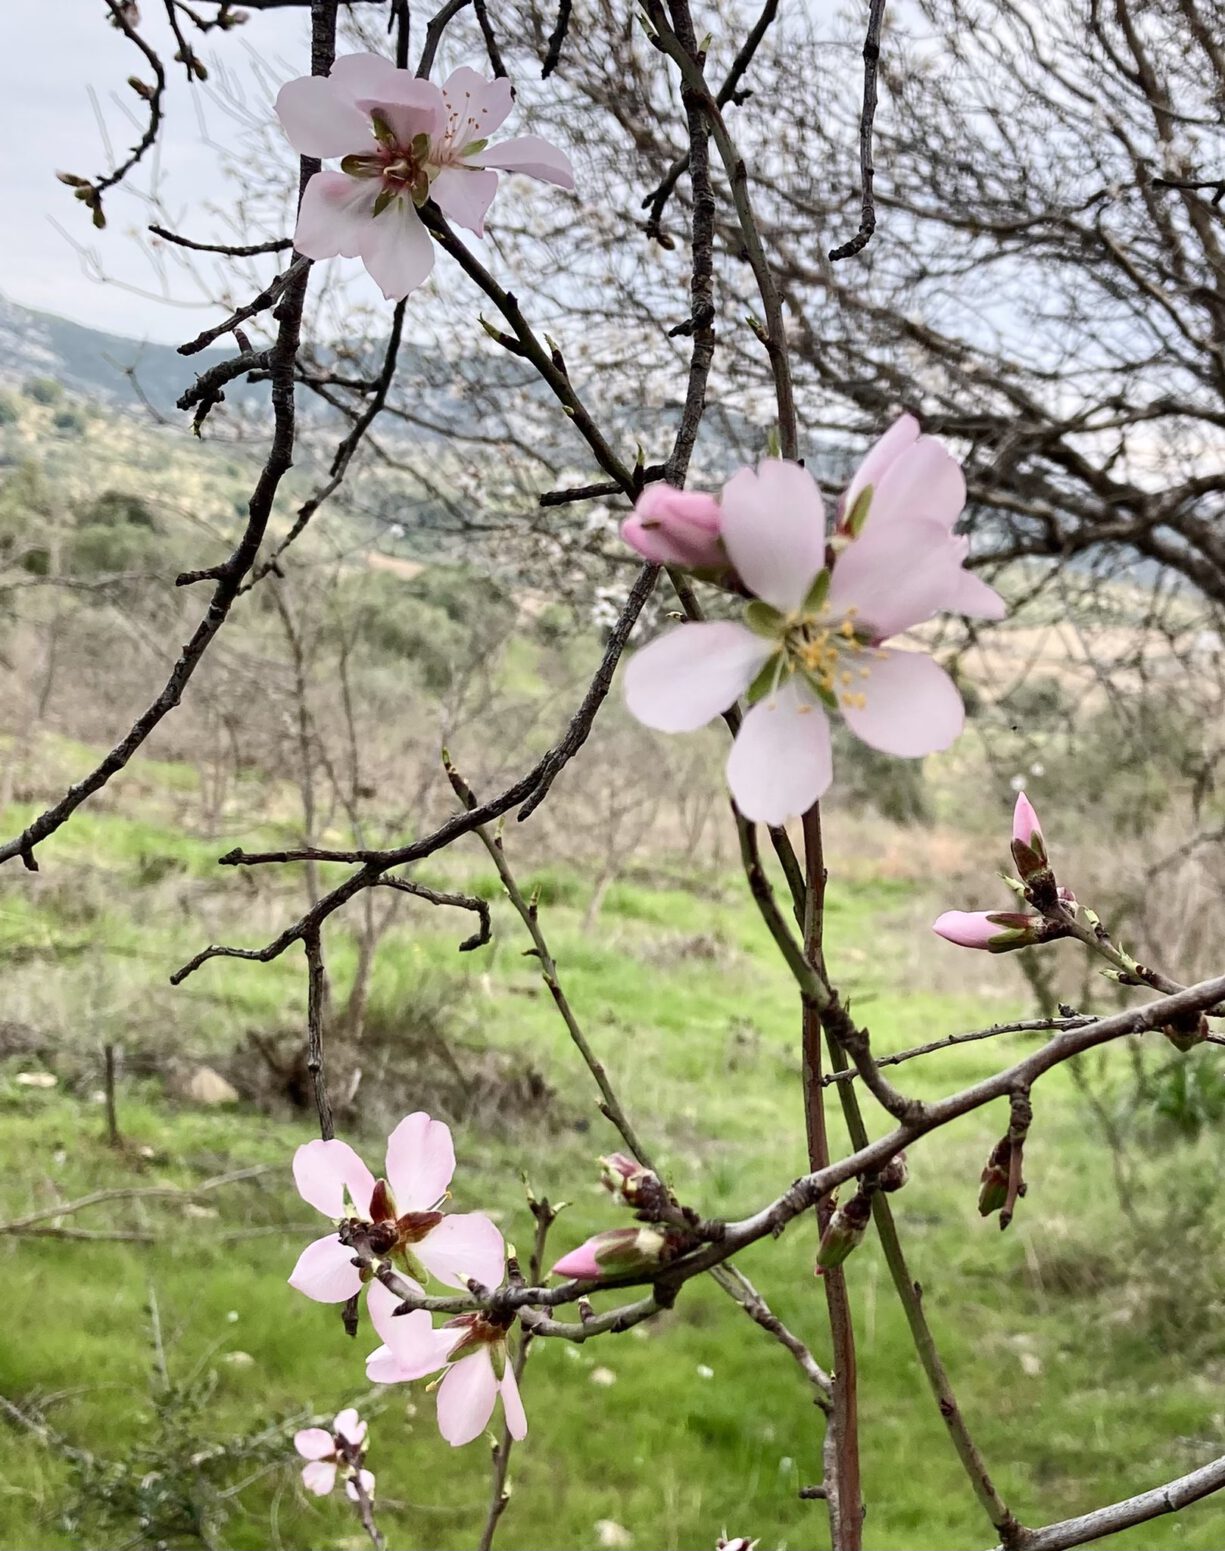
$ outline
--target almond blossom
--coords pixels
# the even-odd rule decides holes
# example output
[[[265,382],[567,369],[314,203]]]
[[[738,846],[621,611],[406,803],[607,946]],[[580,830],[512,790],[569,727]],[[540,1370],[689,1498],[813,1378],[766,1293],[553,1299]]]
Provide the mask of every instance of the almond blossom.
[[[896,475],[902,452],[889,458],[877,488],[857,474],[843,532],[828,547],[823,500],[812,474],[794,462],[770,458],[733,476],[721,493],[720,539],[741,586],[754,597],[739,620],[683,624],[638,652],[626,668],[625,693],[629,710],[646,725],[667,732],[694,731],[747,695],[749,705],[727,761],[727,779],[737,806],[747,819],[776,825],[804,812],[824,794],[832,778],[830,711],[838,711],[856,737],[887,754],[918,758],[949,746],[961,732],[965,712],[957,688],[928,654],[884,645],[887,640],[949,609],[1000,618],[1005,605],[985,583],[967,592],[963,566],[969,542],[949,531],[965,495],[959,469],[937,442],[938,459],[921,437]],[[885,437],[864,464],[879,464]]]
[[[305,76],[286,83],[277,95],[275,109],[291,145],[304,157],[340,158],[340,171],[316,171],[303,192],[295,236],[296,250],[310,258],[359,257],[388,300],[400,300],[427,280],[434,263],[433,243],[417,211],[431,198],[449,219],[482,236],[485,216],[497,190],[499,172],[518,172],[571,190],[574,186],[572,167],[566,155],[536,135],[513,137],[491,147],[487,140],[503,123],[513,104],[512,88],[505,76],[490,80],[466,66],[453,72],[441,88],[373,53],[337,58],[327,77]]]
[[[298,1454],[309,1462],[301,1469],[302,1481],[307,1490],[319,1496],[328,1495],[334,1488],[339,1466],[347,1466],[346,1493],[356,1502],[359,1495],[353,1476],[358,1477],[368,1499],[374,1497],[375,1477],[370,1471],[358,1467],[364,1452],[367,1426],[354,1407],[339,1411],[333,1422],[332,1432],[316,1427],[299,1430],[294,1436],[294,1447]]]
[[[371,1225],[367,1239],[375,1252],[412,1277],[433,1276],[448,1285],[465,1289],[471,1277],[490,1287],[501,1283],[505,1257],[502,1235],[490,1219],[481,1213],[445,1214],[440,1210],[456,1166],[450,1127],[419,1111],[403,1119],[388,1138],[384,1178],[376,1179],[353,1149],[341,1140],[316,1140],[297,1148],[293,1162],[294,1179],[302,1199],[335,1222],[351,1219]],[[319,1302],[345,1302],[360,1292],[364,1279],[351,1248],[334,1232],[310,1243],[300,1256],[289,1281],[294,1288]]]
[[[508,1320],[488,1313],[463,1314],[437,1329],[430,1329],[429,1315],[419,1310],[397,1316],[398,1300],[380,1284],[371,1290],[369,1305],[372,1322],[385,1344],[367,1358],[367,1377],[377,1383],[407,1382],[444,1367],[444,1376],[429,1387],[437,1390],[437,1420],[441,1436],[455,1448],[471,1442],[487,1428],[500,1396],[509,1433],[517,1441],[527,1435],[527,1421],[507,1346]]]

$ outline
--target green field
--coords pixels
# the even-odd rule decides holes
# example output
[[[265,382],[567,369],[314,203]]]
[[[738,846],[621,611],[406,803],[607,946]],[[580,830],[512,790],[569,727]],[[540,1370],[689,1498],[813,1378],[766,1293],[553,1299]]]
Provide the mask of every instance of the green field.
[[[439,1440],[424,1385],[368,1392],[362,1366],[373,1337],[346,1338],[335,1311],[307,1302],[284,1284],[299,1249],[320,1223],[294,1194],[288,1164],[313,1117],[253,1103],[208,1110],[175,1099],[135,1055],[222,1060],[254,1029],[291,1039],[304,1014],[304,973],[296,952],[270,966],[215,961],[176,992],[165,977],[210,938],[259,943],[300,908],[299,880],[264,881],[257,892],[210,860],[232,842],[185,841],[171,816],[190,769],[146,764],[44,850],[39,877],[5,870],[0,895],[0,964],[7,989],[0,1018],[0,1215],[6,1220],[107,1187],[192,1186],[230,1170],[270,1164],[270,1171],[193,1198],[122,1198],[62,1219],[63,1228],[136,1234],[132,1241],[0,1236],[6,1314],[0,1392],[30,1425],[8,1416],[0,1465],[0,1543],[7,1547],[190,1545],[304,1548],[365,1543],[344,1501],[303,1495],[290,1443],[294,1428],[355,1402],[373,1417],[370,1464],[379,1477],[379,1520],[392,1548],[474,1546],[489,1502],[487,1447],[453,1451]],[[1126,1159],[1134,1194],[1131,1218],[1118,1205],[1108,1150],[1064,1069],[1040,1084],[1026,1163],[1030,1191],[1007,1235],[975,1212],[979,1169],[1006,1120],[1004,1106],[976,1113],[912,1150],[910,1185],[893,1201],[958,1398],[1006,1499],[1025,1522],[1046,1523],[1165,1480],[1219,1453],[1224,1427],[1220,1209],[1203,1200],[1220,1175],[1213,1128],[1177,1132],[1135,1120]],[[513,1494],[496,1539],[503,1548],[710,1548],[721,1530],[760,1537],[763,1548],[825,1546],[825,1510],[796,1494],[819,1475],[820,1419],[790,1358],[704,1280],[654,1323],[583,1345],[537,1342],[523,1384],[531,1431],[512,1459]],[[804,1168],[795,1000],[736,873],[629,872],[608,891],[595,929],[582,929],[591,883],[580,873],[522,864],[522,883],[542,882],[541,916],[572,1003],[677,1194],[707,1215],[739,1215],[769,1200]],[[618,1218],[596,1181],[595,1157],[617,1144],[476,840],[451,853],[450,872],[494,899],[495,942],[471,955],[454,952],[469,922],[412,901],[381,945],[370,1006],[382,1064],[359,1093],[380,1124],[420,1104],[453,1119],[457,1143],[456,1207],[489,1210],[524,1249],[532,1230],[520,1176],[568,1207],[553,1232],[557,1253]],[[847,1265],[858,1327],[868,1546],[942,1549],[993,1545],[922,1381],[879,1249],[871,1237]],[[954,950],[925,948],[937,890],[905,878],[864,876],[842,885],[835,839],[829,922],[830,964],[884,1052],[1033,1010],[1028,991],[1007,961],[975,961],[969,979]],[[828,1364],[811,1222],[744,1256],[743,1269]],[[901,1084],[928,1095],[966,1084],[1025,1047],[1018,1035],[901,1067]],[[1117,1539],[1120,1546],[1212,1548],[1225,1542],[1222,1510],[1209,1502]],[[100,1047],[119,1041],[131,1057],[119,1087],[120,1149],[108,1145],[99,1096]],[[342,993],[354,958],[346,924],[327,943],[334,987]],[[383,1134],[343,1131],[378,1169]],[[30,1087],[18,1074],[55,1071],[55,1087]],[[1120,1085],[1131,1065],[1121,1048],[1110,1053]],[[27,809],[3,815],[7,834]]]

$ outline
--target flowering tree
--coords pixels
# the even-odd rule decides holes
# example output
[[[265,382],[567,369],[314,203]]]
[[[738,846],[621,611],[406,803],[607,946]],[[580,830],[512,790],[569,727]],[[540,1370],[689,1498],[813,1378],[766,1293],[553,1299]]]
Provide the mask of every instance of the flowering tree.
[[[1072,1519],[1031,1528],[1005,1502],[960,1410],[902,1246],[890,1198],[924,1167],[924,1137],[988,1103],[1007,1102],[1008,1124],[984,1166],[978,1207],[1007,1228],[1025,1191],[1024,1149],[1041,1118],[1041,1079],[1082,1052],[1158,1032],[1181,1051],[1212,1038],[1207,1019],[1225,1002],[1225,974],[1189,987],[1128,955],[1056,872],[1034,809],[1022,795],[1013,818],[1011,909],[944,913],[934,931],[950,944],[997,953],[1075,938],[1141,999],[1108,1017],[1071,1015],[992,1026],[879,1059],[826,953],[823,911],[839,870],[823,843],[820,803],[834,780],[830,716],[883,755],[914,759],[951,745],[963,728],[961,691],[936,659],[930,622],[943,616],[998,621],[1007,599],[967,568],[966,483],[953,451],[901,414],[892,377],[881,381],[878,437],[829,511],[806,461],[821,445],[797,414],[788,313],[779,279],[795,257],[763,237],[756,179],[740,151],[743,82],[778,9],[771,2],[744,31],[705,40],[706,18],[685,0],[645,0],[644,50],[686,150],[675,180],[688,188],[687,317],[670,332],[684,350],[678,408],[661,462],[635,454],[567,364],[565,349],[532,322],[531,274],[498,274],[456,227],[480,237],[501,179],[523,174],[583,199],[583,179],[562,147],[531,133],[494,140],[514,105],[498,14],[472,0],[489,75],[465,63],[435,84],[436,59],[466,7],[449,0],[430,21],[415,56],[408,5],[390,0],[388,53],[337,53],[338,0],[262,0],[309,11],[312,74],[281,86],[275,112],[300,161],[295,233],[258,245],[214,245],[235,261],[261,251],[290,254],[274,280],[184,350],[232,337],[236,353],[204,372],[183,400],[200,430],[229,383],[255,372],[270,383],[273,433],[239,541],[224,562],[177,579],[212,592],[160,692],[98,766],[0,848],[0,857],[37,870],[42,847],[123,767],[183,696],[239,596],[273,571],[340,482],[388,400],[409,309],[429,306],[426,280],[498,315],[485,332],[538,377],[593,468],[584,486],[541,493],[555,505],[613,497],[626,513],[621,535],[639,565],[588,690],[547,754],[497,795],[480,799],[444,752],[457,810],[399,846],[227,853],[224,866],[342,868],[344,874],[263,947],[209,945],[173,974],[177,985],[220,956],[265,963],[301,946],[309,989],[305,1042],[321,1132],[292,1159],[297,1190],[330,1224],[291,1268],[290,1288],[340,1309],[335,1338],[371,1325],[382,1343],[366,1357],[366,1375],[378,1385],[432,1380],[441,1435],[457,1448],[478,1439],[501,1409],[484,1548],[505,1509],[512,1445],[527,1437],[534,1385],[519,1393],[533,1343],[594,1341],[654,1318],[708,1275],[793,1362],[820,1415],[820,1437],[803,1441],[820,1473],[807,1495],[825,1504],[831,1545],[853,1551],[864,1543],[855,1333],[847,1291],[848,1258],[870,1230],[878,1234],[924,1377],[992,1539],[1010,1551],[1059,1551],[1165,1514],[1225,1486],[1225,1457]],[[721,717],[733,738],[725,771],[746,885],[793,983],[802,1072],[794,1119],[807,1138],[808,1171],[733,1220],[711,1218],[670,1189],[561,981],[533,901],[520,890],[497,823],[508,813],[528,821],[565,765],[580,757],[648,598],[667,587],[684,622],[637,649],[621,673],[629,711],[648,727],[680,735]],[[609,1123],[609,1227],[552,1261],[553,1207],[533,1198],[534,1238],[528,1257],[514,1252],[482,1211],[445,1211],[456,1161],[448,1126],[416,1111],[394,1127],[380,1178],[335,1133],[328,1085],[326,932],[355,898],[378,886],[410,887],[411,867],[470,834],[486,846]],[[311,352],[302,324],[318,260],[360,258],[391,305],[382,368],[364,384],[327,478],[275,540],[271,518],[298,436],[296,394]],[[718,495],[684,488],[709,401],[720,328],[735,330],[723,278],[731,249],[752,277],[756,313],[736,336],[753,346],[762,457],[730,475]],[[736,1264],[737,1254],[815,1215],[826,1322],[819,1332],[790,1330]],[[295,1438],[307,1490],[324,1494],[341,1480],[371,1540],[380,1545],[368,1428],[351,1408]],[[1045,1036],[1030,1053],[969,1087],[926,1102],[896,1085],[885,1071],[957,1040],[984,1040],[1013,1029]],[[106,0],[112,21],[144,59],[148,125],[129,159],[102,177],[64,176],[100,225],[109,192],[157,143],[166,73],[153,25],[132,0]],[[857,258],[874,237],[872,133],[883,0],[871,0],[861,121],[863,222],[830,262]],[[165,19],[189,75],[203,74],[188,34],[240,26],[243,14],[226,0],[166,0]],[[563,82],[569,33],[584,24],[564,0],[551,33],[537,38],[543,76]],[[416,888],[438,904],[475,910],[481,926],[462,948],[479,951],[490,931],[478,900]],[[840,1105],[852,1147],[835,1157],[826,1124],[829,1104]],[[708,55],[717,48],[732,61],[722,87],[708,80]]]

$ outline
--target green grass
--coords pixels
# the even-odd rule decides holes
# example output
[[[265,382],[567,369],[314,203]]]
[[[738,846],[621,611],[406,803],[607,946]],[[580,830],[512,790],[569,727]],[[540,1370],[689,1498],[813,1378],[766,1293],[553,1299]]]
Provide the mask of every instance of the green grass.
[[[307,1412],[328,1415],[350,1400],[378,1409],[370,1443],[383,1528],[393,1548],[471,1547],[484,1520],[489,1480],[485,1445],[454,1452],[438,1439],[424,1385],[367,1393],[362,1363],[372,1338],[347,1339],[336,1315],[284,1286],[297,1251],[321,1224],[293,1193],[287,1162],[311,1121],[175,1107],[151,1084],[121,1090],[122,1153],[108,1148],[82,1059],[103,1040],[143,1032],[169,1050],[226,1049],[249,1027],[286,1028],[302,1018],[302,962],[211,964],[176,993],[164,977],[220,924],[237,941],[263,941],[297,902],[286,890],[247,904],[236,875],[207,868],[217,849],[183,842],[156,813],[81,815],[44,876],[8,888],[0,906],[0,952],[41,943],[49,956],[10,965],[10,998],[28,1023],[53,1029],[63,1083],[47,1092],[14,1081],[36,1058],[14,1057],[0,1067],[0,1212],[4,1217],[110,1186],[193,1183],[234,1167],[270,1162],[274,1172],[215,1192],[192,1208],[150,1200],[101,1206],[71,1223],[153,1233],[153,1244],[0,1237],[7,1320],[0,1356],[0,1392],[75,1446],[146,1478],[159,1437],[149,1303],[155,1297],[169,1379],[182,1387],[214,1386],[190,1424],[192,1447],[283,1426],[285,1443],[223,1477],[236,1488],[216,1542],[237,1548],[360,1546],[360,1531],[341,1500],[309,1501],[299,1490],[289,1438]],[[1026,1162],[1030,1191],[1008,1235],[976,1216],[977,1173],[1007,1118],[1003,1106],[975,1113],[912,1150],[910,1184],[895,1201],[904,1241],[962,1406],[1004,1495],[1023,1520],[1045,1523],[1154,1484],[1220,1452],[1222,1357],[1213,1285],[1183,1284],[1187,1256],[1157,1236],[1140,1259],[1110,1188],[1107,1158],[1064,1074],[1041,1084]],[[796,1495],[819,1476],[820,1422],[794,1364],[706,1281],[653,1324],[584,1345],[538,1342],[524,1380],[531,1432],[512,1460],[513,1496],[497,1536],[503,1549],[596,1546],[598,1520],[616,1521],[639,1548],[709,1548],[721,1529],[761,1537],[763,1548],[827,1544],[823,1510]],[[804,1168],[794,995],[735,876],[696,889],[629,878],[610,888],[596,931],[581,930],[588,886],[578,875],[540,870],[542,916],[573,1004],[679,1194],[708,1214],[740,1215],[771,1198]],[[453,987],[453,1032],[543,1070],[558,1092],[548,1115],[457,1126],[456,1207],[491,1209],[521,1248],[531,1239],[520,1173],[551,1198],[572,1201],[553,1234],[557,1252],[618,1217],[595,1181],[594,1157],[617,1144],[476,844],[453,870],[495,901],[495,944],[471,956],[454,953],[467,924],[413,902],[382,946],[373,1004],[394,1016],[429,982]],[[871,1237],[848,1264],[859,1342],[868,1546],[946,1549],[993,1545],[920,1376],[879,1250]],[[911,885],[869,880],[830,894],[830,960],[885,1051],[991,1020],[1024,1003],[1009,972],[991,961],[998,996],[904,991],[895,963],[927,919],[929,900]],[[142,1544],[137,1525],[61,1524],[79,1492],[71,1464],[16,1426],[0,1455],[0,1545]],[[781,1315],[829,1361],[810,1220],[746,1254],[742,1264]],[[922,1095],[962,1086],[1026,1047],[1019,1039],[957,1049],[902,1069],[898,1079]],[[1171,1146],[1145,1164],[1150,1199],[1159,1205],[1217,1165],[1211,1137]],[[1207,1504],[1118,1539],[1119,1546],[1209,1548],[1222,1544],[1220,1511]],[[182,873],[141,884],[140,857],[172,842]],[[352,971],[353,944],[334,930],[328,960],[338,990]],[[86,856],[111,882],[83,902],[79,865]],[[93,960],[55,957],[64,945],[89,938],[110,951]],[[374,1164],[381,1139],[352,1137]]]

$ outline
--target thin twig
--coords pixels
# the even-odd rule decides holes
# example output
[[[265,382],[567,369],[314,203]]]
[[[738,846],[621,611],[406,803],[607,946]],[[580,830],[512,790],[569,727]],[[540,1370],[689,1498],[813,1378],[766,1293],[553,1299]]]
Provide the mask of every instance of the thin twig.
[[[856,234],[845,243],[830,250],[828,256],[831,261],[837,261],[859,254],[868,244],[876,228],[876,212],[874,194],[875,168],[873,154],[873,133],[877,99],[877,80],[880,52],[880,36],[886,0],[869,0],[869,17],[863,50],[864,68],[863,96],[859,130],[861,191],[861,220]]]

